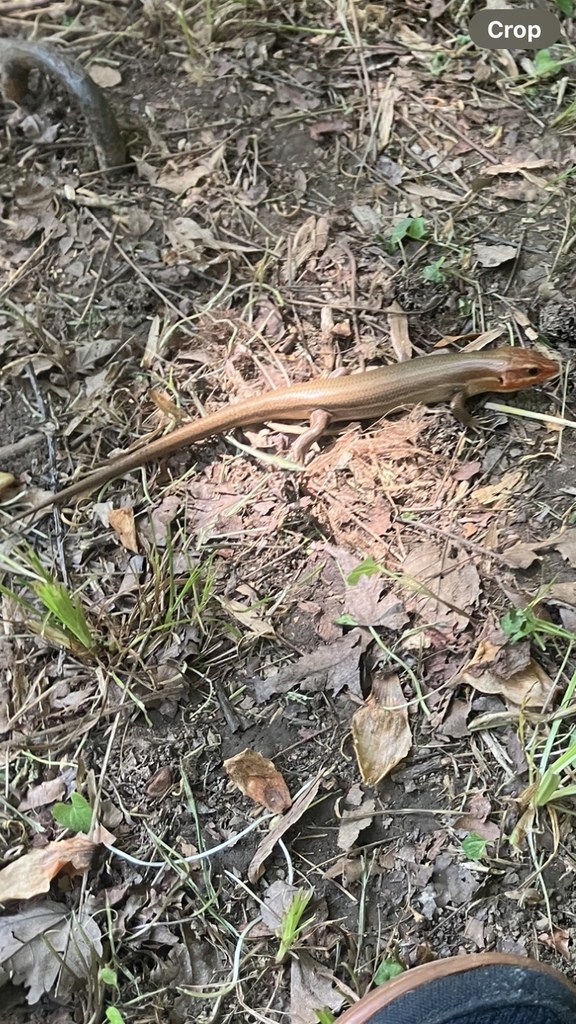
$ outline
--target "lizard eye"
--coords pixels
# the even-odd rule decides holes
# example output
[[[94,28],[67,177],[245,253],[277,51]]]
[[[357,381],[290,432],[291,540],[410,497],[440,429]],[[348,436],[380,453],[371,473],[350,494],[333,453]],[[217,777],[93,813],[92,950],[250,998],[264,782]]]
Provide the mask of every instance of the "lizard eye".
[[[538,367],[534,366],[530,366],[527,370],[527,375],[531,377],[535,377],[539,375],[539,372]]]

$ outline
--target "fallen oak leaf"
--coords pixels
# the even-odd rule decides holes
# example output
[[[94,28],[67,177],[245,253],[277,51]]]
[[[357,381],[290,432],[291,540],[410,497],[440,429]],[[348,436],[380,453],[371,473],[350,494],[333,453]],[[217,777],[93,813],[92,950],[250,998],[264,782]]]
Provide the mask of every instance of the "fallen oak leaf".
[[[290,793],[283,777],[271,760],[265,758],[259,753],[247,747],[244,751],[224,761],[223,765],[231,780],[243,794],[275,814],[281,813],[289,808],[292,804]]]
[[[80,834],[68,839],[49,843],[46,847],[32,850],[0,870],[0,904],[10,900],[29,899],[41,893],[47,892],[54,877],[63,871],[71,875],[84,873],[89,869],[96,844]]]

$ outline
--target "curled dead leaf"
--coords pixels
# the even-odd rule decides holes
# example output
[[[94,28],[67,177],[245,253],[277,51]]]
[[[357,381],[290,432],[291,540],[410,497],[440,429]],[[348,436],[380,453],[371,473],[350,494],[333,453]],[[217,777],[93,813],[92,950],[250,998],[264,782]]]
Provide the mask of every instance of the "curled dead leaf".
[[[365,704],[355,712],[352,721],[352,731],[354,747],[363,782],[368,785],[374,786],[391,771],[410,751],[412,744],[412,736],[409,724],[406,703],[398,678],[394,675],[387,678],[378,678],[374,680],[371,693]]]
[[[122,508],[114,509],[109,512],[108,519],[109,524],[117,535],[123,547],[132,552],[138,555],[139,551],[133,508],[123,507]]]
[[[96,844],[83,835],[79,834],[71,838],[49,843],[46,847],[32,850],[4,868],[0,872],[0,903],[12,900],[29,899],[41,893],[47,892],[54,877],[64,871],[70,874],[83,874],[89,869]]]
[[[500,667],[498,659],[504,649],[510,645],[497,646],[486,640],[480,643],[474,656],[462,670],[461,677],[464,682],[485,694],[498,694],[503,696],[509,707],[533,707],[542,708],[549,696],[554,682],[533,658],[529,658],[526,664],[520,665],[516,671],[506,671],[506,663],[503,658]]]
[[[224,761],[224,767],[232,781],[243,794],[275,814],[281,813],[289,808],[292,803],[291,797],[284,778],[277,770],[273,762],[252,749],[246,747],[244,751]]]

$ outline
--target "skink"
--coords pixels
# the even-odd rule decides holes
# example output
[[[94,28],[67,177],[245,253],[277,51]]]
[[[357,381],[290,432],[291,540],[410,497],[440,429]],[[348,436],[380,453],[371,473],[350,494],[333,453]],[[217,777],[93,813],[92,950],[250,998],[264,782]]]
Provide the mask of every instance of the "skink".
[[[116,458],[60,491],[31,511],[37,511],[93,491],[108,482],[152,460],[165,457],[184,447],[215,435],[224,434],[238,428],[273,420],[288,421],[310,420],[310,426],[293,447],[294,456],[302,461],[307,450],[330,422],[376,419],[398,409],[421,403],[449,402],[456,417],[466,424],[473,422],[464,404],[467,398],[483,392],[510,392],[539,384],[560,372],[557,363],[536,352],[513,348],[503,348],[484,352],[421,356],[409,361],[345,376],[320,378],[271,391],[228,405],[143,446]]]

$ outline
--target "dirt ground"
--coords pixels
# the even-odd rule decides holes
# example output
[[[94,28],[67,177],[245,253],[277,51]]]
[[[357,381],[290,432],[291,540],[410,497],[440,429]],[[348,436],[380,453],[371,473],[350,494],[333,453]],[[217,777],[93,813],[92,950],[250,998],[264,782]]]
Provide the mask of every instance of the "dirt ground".
[[[99,170],[87,125],[59,83],[33,72],[25,104],[4,103],[1,120],[0,497],[0,632],[1,865],[17,867],[18,886],[0,870],[0,1009],[9,1024],[179,1024],[183,1022],[328,1024],[358,997],[399,970],[456,953],[498,950],[534,956],[574,976],[574,814],[573,740],[576,624],[575,448],[569,363],[576,324],[573,199],[576,26],[562,15],[563,39],[548,52],[480,51],[468,37],[468,19],[482,4],[428,0],[284,4],[250,0],[182,6],[127,0],[113,4],[0,2],[1,36],[44,37],[79,59],[105,91],[129,146],[129,163],[116,174]],[[480,428],[466,429],[442,405],[327,432],[302,472],[289,460],[295,425],[250,428],[156,461],[57,511],[13,522],[19,512],[106,458],[233,400],[346,367],[352,371],[469,344],[534,348],[562,362],[563,376],[529,391],[473,400]],[[275,764],[241,769],[223,763],[247,749]],[[46,868],[58,841],[63,863]],[[302,893],[303,913],[289,924]]]

